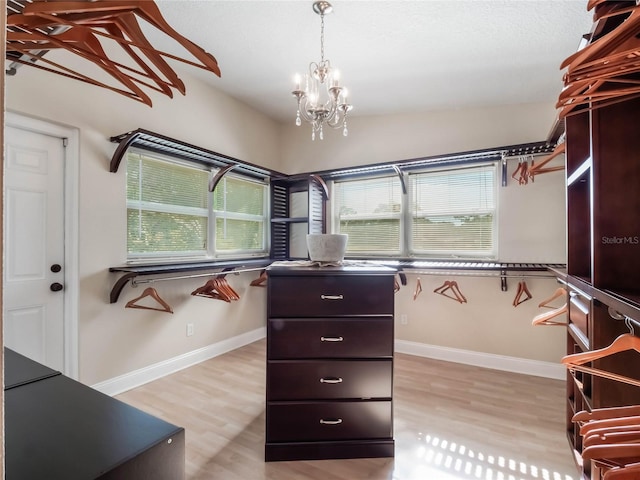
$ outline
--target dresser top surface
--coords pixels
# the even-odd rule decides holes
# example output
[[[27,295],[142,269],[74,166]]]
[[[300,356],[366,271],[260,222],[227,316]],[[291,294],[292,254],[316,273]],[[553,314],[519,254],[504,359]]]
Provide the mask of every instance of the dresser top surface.
[[[269,275],[273,276],[298,275],[310,276],[343,274],[350,275],[394,275],[397,271],[393,268],[375,264],[367,264],[360,262],[345,262],[340,265],[322,265],[309,261],[293,261],[289,262],[279,262],[270,266],[267,270]]]

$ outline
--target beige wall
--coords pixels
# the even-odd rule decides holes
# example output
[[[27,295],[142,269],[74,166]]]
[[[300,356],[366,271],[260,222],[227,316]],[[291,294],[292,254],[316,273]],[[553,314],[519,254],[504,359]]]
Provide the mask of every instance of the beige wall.
[[[139,295],[142,288],[126,287],[118,304],[108,304],[108,294],[117,276],[109,273],[107,268],[125,263],[125,177],[123,169],[115,174],[108,171],[110,157],[115,147],[108,137],[141,127],[249,162],[290,173],[434,155],[545,139],[554,117],[553,105],[528,105],[479,110],[351,119],[349,139],[343,139],[338,132],[327,132],[324,142],[311,143],[308,134],[287,125],[281,126],[244,105],[185,75],[187,94],[170,99],[156,94],[153,109],[103,89],[24,67],[17,76],[7,78],[7,109],[80,129],[79,238],[79,380],[89,384],[101,382],[262,327],[265,322],[265,289],[248,286],[253,274],[228,277],[231,284],[240,294],[242,300],[233,304],[190,296],[190,292],[203,282],[193,280],[164,282],[154,285],[174,309],[174,314],[123,308],[127,300]],[[510,304],[517,283],[511,281],[508,293],[501,293],[497,279],[466,279],[459,281],[470,303],[462,306],[427,292],[414,302],[410,295],[414,277],[409,277],[410,285],[397,294],[397,312],[408,314],[409,325],[397,327],[397,338],[432,344],[556,362],[563,344],[561,329],[542,329],[531,332],[530,321],[535,311],[533,301],[515,309]],[[535,188],[511,186],[512,199],[538,198],[540,211],[558,207],[552,214],[547,237],[541,235],[533,251],[563,256],[564,230],[556,231],[563,224],[563,206],[549,205],[549,199],[561,199],[563,189],[561,180],[549,187],[555,195],[539,194],[544,182],[536,182]],[[528,240],[501,232],[501,239],[513,260],[529,254]],[[532,284],[536,300],[554,289],[553,281]],[[440,277],[423,280],[424,291],[433,290]],[[185,337],[186,323],[195,323],[195,336]],[[514,206],[508,217],[518,218],[522,212]],[[514,228],[525,228],[525,217]]]
[[[282,157],[282,170],[289,174],[311,171],[314,165],[323,170],[341,167],[410,159],[546,140],[555,116],[554,106],[550,104],[524,104],[481,109],[458,110],[370,117],[355,117],[349,120],[349,137],[343,137],[341,130],[327,130],[323,140],[311,141],[310,129],[305,124],[298,128],[291,121],[284,125]]]
[[[115,377],[264,326],[264,289],[246,287],[252,278],[250,274],[230,278],[230,283],[242,295],[242,301],[231,305],[218,301],[192,297],[190,293],[205,280],[162,282],[154,286],[173,308],[174,314],[123,308],[126,302],[142,293],[140,288],[126,287],[117,305],[108,303],[110,289],[117,276],[108,272],[109,267],[123,265],[126,259],[125,168],[110,174],[109,162],[116,145],[108,141],[111,136],[139,128],[150,130],[253,163],[273,168],[279,160],[279,127],[275,122],[192,78],[184,78],[187,88],[187,96],[178,95],[173,99],[155,94],[153,108],[100,88],[23,66],[15,77],[6,77],[7,109],[80,129],[80,154],[78,222],[79,228],[79,306],[78,310],[79,378],[84,383],[93,384]],[[194,323],[196,335],[186,338],[186,323]]]
[[[349,121],[349,136],[345,139],[339,130],[326,132],[323,141],[311,141],[309,129],[288,124],[283,127],[283,171],[293,173],[424,157],[546,140],[556,114],[553,104],[526,104],[490,108],[379,117],[355,117]],[[508,292],[501,292],[499,279],[494,278],[421,276],[424,293],[413,302],[416,275],[409,275],[409,284],[396,295],[396,338],[430,345],[558,363],[566,348],[564,330],[551,327],[531,327],[531,320],[539,312],[537,304],[553,293],[558,286],[554,279],[526,280],[534,298],[516,308],[511,305],[519,280],[510,280]],[[499,260],[505,262],[566,263],[565,186],[563,171],[539,175],[532,184],[519,185],[510,177],[517,165],[517,159],[508,161],[508,187],[499,187]],[[432,292],[447,279],[456,279],[470,301],[462,306]],[[403,326],[398,320],[400,314],[406,314],[410,322]],[[565,160],[561,155],[548,166],[561,164]]]

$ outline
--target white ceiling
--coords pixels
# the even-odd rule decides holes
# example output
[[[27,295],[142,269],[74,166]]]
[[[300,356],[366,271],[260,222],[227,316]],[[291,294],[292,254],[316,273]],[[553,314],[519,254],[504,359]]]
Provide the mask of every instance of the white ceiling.
[[[587,0],[376,0],[332,0],[333,13],[325,16],[325,56],[341,73],[341,82],[348,87],[354,115],[370,115],[452,109],[535,102],[555,102],[562,87],[560,63],[577,49],[581,36],[591,30],[592,14],[586,11]],[[188,66],[175,65],[176,69],[186,69],[221,90],[278,120],[294,122],[296,102],[291,94],[294,73],[305,73],[310,61],[320,61],[320,17],[314,13],[311,0],[156,0],[162,13],[172,27],[216,57],[223,77]],[[145,30],[156,48],[187,58],[191,58],[178,44],[162,33]]]

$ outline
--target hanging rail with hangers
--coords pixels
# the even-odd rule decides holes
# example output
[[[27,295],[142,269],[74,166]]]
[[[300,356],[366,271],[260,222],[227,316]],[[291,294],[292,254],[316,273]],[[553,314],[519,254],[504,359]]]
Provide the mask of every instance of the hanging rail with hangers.
[[[558,264],[518,263],[488,262],[460,262],[438,261],[402,261],[400,262],[382,263],[397,269],[402,285],[407,285],[406,275],[437,275],[483,277],[493,277],[500,278],[502,291],[508,291],[507,280],[510,278],[518,279],[531,278],[558,278],[557,274],[553,273],[550,269],[562,269],[566,265]]]
[[[120,295],[126,284],[130,282],[133,286],[141,284],[157,282],[227,274],[248,272],[262,270],[273,262],[270,258],[263,259],[225,262],[206,262],[164,265],[153,265],[135,266],[113,267],[109,268],[109,272],[122,274],[115,282],[110,293],[110,303],[117,303]],[[137,278],[139,277],[150,277],[148,278]],[[204,274],[204,270],[209,271]],[[195,273],[184,274],[187,272]]]

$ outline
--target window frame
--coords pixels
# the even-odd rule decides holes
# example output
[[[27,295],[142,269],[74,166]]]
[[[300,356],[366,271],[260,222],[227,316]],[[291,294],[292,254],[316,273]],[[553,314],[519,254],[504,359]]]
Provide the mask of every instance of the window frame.
[[[407,187],[407,205],[406,214],[407,222],[406,226],[407,236],[407,256],[415,258],[444,259],[494,260],[498,258],[498,242],[499,238],[498,225],[498,203],[499,199],[498,182],[498,171],[499,163],[496,161],[490,162],[485,161],[476,163],[457,166],[443,166],[406,172],[405,176]],[[450,251],[449,254],[442,254],[435,250],[418,250],[413,243],[413,229],[414,225],[413,204],[410,198],[411,192],[412,194],[410,176],[427,173],[442,172],[454,170],[461,170],[478,168],[489,167],[493,172],[493,190],[494,208],[482,211],[493,213],[491,225],[492,237],[492,250],[489,255],[482,255],[472,250],[460,251]]]
[[[346,253],[344,256],[354,258],[382,258],[403,256],[405,252],[404,246],[405,244],[406,233],[403,228],[406,205],[406,196],[402,192],[402,185],[400,180],[398,179],[400,191],[400,211],[393,215],[382,215],[366,214],[354,216],[353,219],[363,220],[382,219],[397,219],[399,223],[398,244],[399,249],[393,252],[389,251],[370,251],[358,253],[359,252]],[[397,178],[397,174],[377,173],[369,175],[360,175],[356,177],[349,177],[339,180],[334,180],[330,182],[331,194],[331,198],[336,198],[337,184],[358,181],[362,181],[382,179],[390,179]],[[337,206],[337,201],[333,200],[328,210],[331,214],[331,227],[333,232],[338,233],[343,233],[340,228],[341,218]]]
[[[146,204],[157,208],[143,209],[149,211],[156,211],[164,213],[195,214],[205,213],[207,215],[199,215],[207,218],[207,248],[202,250],[195,250],[180,252],[140,252],[130,253],[126,245],[126,263],[132,265],[140,265],[164,263],[168,264],[190,262],[207,262],[219,260],[225,260],[259,258],[268,258],[270,253],[269,237],[270,223],[270,186],[269,177],[256,177],[236,172],[228,172],[222,179],[232,177],[258,184],[263,186],[263,216],[252,215],[251,221],[261,218],[264,226],[262,230],[262,249],[256,250],[237,249],[233,250],[218,250],[216,242],[216,218],[220,213],[213,210],[214,192],[208,191],[208,185],[221,168],[212,164],[190,160],[134,146],[130,146],[123,157],[128,162],[130,153],[148,157],[152,159],[199,170],[207,173],[207,209],[166,204]],[[127,190],[128,186],[125,179],[125,203],[127,212],[132,206],[137,209],[139,204],[135,201],[129,200]],[[247,219],[246,215],[229,212],[227,217],[242,220]],[[127,219],[126,231],[128,236],[129,224]],[[223,185],[221,180],[216,187]]]
[[[345,182],[390,177],[396,176],[400,182],[406,186],[406,191],[401,192],[400,233],[400,252],[367,252],[363,256],[357,252],[347,252],[345,258],[374,258],[395,259],[399,258],[439,260],[497,260],[499,250],[499,168],[500,164],[497,159],[482,158],[478,160],[455,164],[442,164],[402,170],[395,173],[383,172],[375,172],[331,179],[328,183],[331,190],[331,198],[336,199],[337,184]],[[493,237],[492,251],[489,255],[477,254],[472,251],[451,251],[446,253],[437,251],[417,251],[413,244],[413,205],[410,187],[410,175],[453,170],[461,170],[490,166],[493,172],[493,187],[494,203],[493,214],[491,229]],[[337,201],[332,199],[329,210],[331,231],[340,234],[340,218]]]

